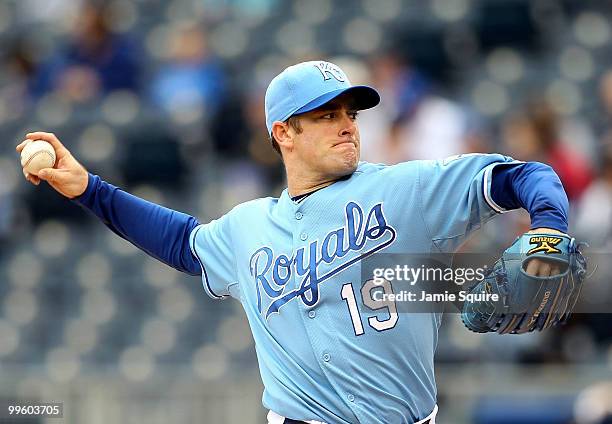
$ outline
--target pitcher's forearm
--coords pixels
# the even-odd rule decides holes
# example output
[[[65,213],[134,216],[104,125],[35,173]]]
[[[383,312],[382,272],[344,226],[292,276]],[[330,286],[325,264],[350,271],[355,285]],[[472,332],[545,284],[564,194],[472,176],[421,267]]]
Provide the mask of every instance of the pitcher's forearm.
[[[73,199],[74,202],[91,211],[108,227],[114,232],[130,242],[153,257],[180,271],[193,275],[199,275],[201,271],[200,266],[192,254],[189,245],[189,237],[192,231],[199,223],[195,218],[189,215],[163,207],[130,194],[104,181],[98,176],[89,174],[88,187],[82,195]]]

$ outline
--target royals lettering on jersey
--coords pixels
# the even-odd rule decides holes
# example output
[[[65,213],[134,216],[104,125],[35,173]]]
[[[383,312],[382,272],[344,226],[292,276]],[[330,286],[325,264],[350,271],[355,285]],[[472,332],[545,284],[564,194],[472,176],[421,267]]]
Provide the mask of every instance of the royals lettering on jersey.
[[[290,256],[283,253],[276,255],[271,247],[264,246],[256,250],[250,258],[250,273],[256,285],[258,311],[263,314],[264,295],[269,302],[264,315],[267,320],[272,313],[278,313],[281,307],[297,297],[306,305],[313,306],[319,301],[319,285],[361,259],[383,249],[393,243],[396,237],[396,230],[388,224],[383,211],[383,203],[374,205],[366,215],[362,209],[356,202],[349,202],[345,208],[345,222],[343,227],[328,232],[321,243],[318,239],[305,246],[300,247]],[[287,282],[291,280],[292,274],[301,279],[298,288],[291,290],[287,289]],[[335,264],[322,275],[320,273],[322,264]]]

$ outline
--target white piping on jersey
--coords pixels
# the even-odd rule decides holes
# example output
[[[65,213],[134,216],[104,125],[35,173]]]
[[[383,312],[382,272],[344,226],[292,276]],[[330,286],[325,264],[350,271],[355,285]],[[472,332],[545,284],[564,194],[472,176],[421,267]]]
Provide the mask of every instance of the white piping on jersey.
[[[492,174],[493,167],[488,167],[485,171],[483,178],[483,190],[484,198],[488,205],[494,210],[498,213],[502,214],[508,212],[507,210],[497,204],[492,198],[490,191],[490,182]]]
[[[195,244],[197,233],[203,226],[199,226],[194,229],[195,233],[193,234],[192,243],[190,243],[190,248],[193,254],[198,261],[200,265],[202,270],[202,274],[204,277],[204,282],[203,286],[205,290],[209,296],[215,299],[223,299],[227,297],[226,295],[218,295],[213,292],[210,286],[208,279],[207,273],[203,262],[198,255],[195,249]]]
[[[515,161],[505,163],[503,162],[497,163],[493,166],[486,169],[483,178],[483,193],[485,200],[489,206],[497,212],[502,214],[509,211],[496,203],[491,196],[490,185],[492,181],[492,172],[495,167],[499,165],[503,165],[524,164],[526,162],[522,161],[514,160]]]

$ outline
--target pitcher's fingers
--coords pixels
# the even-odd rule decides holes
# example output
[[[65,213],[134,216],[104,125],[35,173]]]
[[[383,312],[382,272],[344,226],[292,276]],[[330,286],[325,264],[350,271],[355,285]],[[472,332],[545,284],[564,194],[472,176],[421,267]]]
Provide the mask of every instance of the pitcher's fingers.
[[[539,276],[544,277],[549,277],[551,274],[551,264],[545,261],[543,261],[540,265],[538,273]]]
[[[538,261],[533,259],[528,262],[527,267],[525,270],[528,275],[537,276],[538,270]]]
[[[18,145],[16,147],[16,151],[20,153],[22,153],[21,152],[27,143],[28,143],[32,140],[27,139],[23,141]]]
[[[561,270],[559,266],[557,265],[553,265],[551,272],[551,276],[556,276],[560,274],[561,274]]]
[[[49,142],[54,148],[58,156],[62,155],[68,152],[67,150],[60,141],[53,133],[41,132],[33,132],[26,134],[26,137],[31,140],[43,140]]]
[[[22,172],[26,180],[35,185],[41,184],[40,183],[40,178],[34,175],[30,174],[24,169],[22,169]]]

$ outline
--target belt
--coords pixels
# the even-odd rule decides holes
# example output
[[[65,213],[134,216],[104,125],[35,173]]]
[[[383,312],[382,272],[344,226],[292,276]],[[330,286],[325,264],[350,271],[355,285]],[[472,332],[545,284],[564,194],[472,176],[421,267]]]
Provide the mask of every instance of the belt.
[[[326,424],[318,421],[309,421],[309,422],[297,420],[286,418],[270,410],[267,417],[268,419],[268,424]],[[433,411],[428,416],[421,420],[414,424],[435,424],[435,420],[438,410],[438,405],[435,405]]]
[[[285,418],[283,422],[283,424],[309,424],[309,423],[302,421],[295,420],[291,419]],[[431,419],[427,419],[424,421],[420,421],[420,423],[425,424],[433,424],[433,420],[432,422]]]

